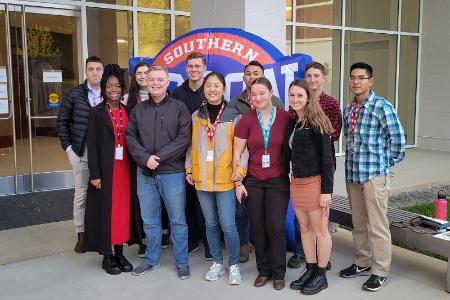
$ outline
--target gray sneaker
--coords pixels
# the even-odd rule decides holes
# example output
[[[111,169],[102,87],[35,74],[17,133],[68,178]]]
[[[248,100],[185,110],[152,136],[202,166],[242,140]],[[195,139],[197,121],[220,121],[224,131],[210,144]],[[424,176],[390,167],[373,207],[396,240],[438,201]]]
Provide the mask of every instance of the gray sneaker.
[[[189,267],[177,267],[178,277],[179,279],[184,280],[190,278],[190,276],[191,276]]]
[[[133,275],[138,276],[143,275],[150,271],[159,267],[160,266],[159,262],[157,265],[152,265],[146,261],[144,261],[144,262],[134,269],[132,273]]]

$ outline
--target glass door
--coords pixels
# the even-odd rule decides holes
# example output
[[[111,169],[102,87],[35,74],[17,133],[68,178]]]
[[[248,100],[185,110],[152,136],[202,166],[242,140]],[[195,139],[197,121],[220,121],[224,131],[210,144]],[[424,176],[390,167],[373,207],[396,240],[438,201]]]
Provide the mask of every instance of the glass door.
[[[10,135],[9,143],[2,144],[0,139],[0,153],[9,153],[0,158],[6,162],[0,173],[0,194],[28,192],[69,187],[73,185],[73,179],[66,153],[62,150],[57,136],[56,123],[60,104],[65,93],[79,83],[81,61],[79,12],[61,9],[53,9],[15,5],[9,5],[4,9],[6,46],[10,62],[6,67],[10,87],[8,92],[10,108],[5,118],[9,116]],[[9,188],[1,188],[2,180]]]

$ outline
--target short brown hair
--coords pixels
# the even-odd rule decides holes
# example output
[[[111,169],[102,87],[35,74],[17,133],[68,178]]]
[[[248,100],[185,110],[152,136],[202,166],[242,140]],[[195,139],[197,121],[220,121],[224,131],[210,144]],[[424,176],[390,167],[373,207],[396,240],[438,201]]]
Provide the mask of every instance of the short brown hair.
[[[97,56],[91,56],[87,58],[85,62],[85,66],[86,65],[90,62],[94,62],[101,63],[103,66],[103,62],[101,58]]]
[[[313,61],[309,63],[305,66],[305,73],[311,68],[317,69],[321,71],[322,75],[326,76],[328,72],[327,71],[325,67],[325,66],[320,63],[316,61]]]
[[[193,59],[200,58],[202,59],[204,65],[206,66],[206,59],[203,53],[197,52],[193,52],[189,54],[186,59],[186,65],[188,61]]]
[[[167,67],[163,66],[155,65],[151,65],[149,68],[149,73],[153,71],[163,71],[165,72],[168,77],[169,75],[169,73]]]

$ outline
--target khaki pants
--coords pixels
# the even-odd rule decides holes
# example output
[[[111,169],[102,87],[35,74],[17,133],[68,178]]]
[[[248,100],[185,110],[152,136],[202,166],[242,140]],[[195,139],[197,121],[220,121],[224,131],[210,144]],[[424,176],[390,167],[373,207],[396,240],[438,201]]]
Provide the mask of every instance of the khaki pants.
[[[352,212],[352,220],[354,228],[353,233],[355,252],[354,263],[359,266],[364,267],[372,266],[372,274],[386,277],[390,267],[392,251],[391,247],[391,238],[387,216],[387,207],[390,188],[390,177],[384,176],[377,176],[362,185],[347,182],[346,186]]]
[[[85,211],[87,192],[89,182],[89,178],[88,159],[87,147],[86,147],[82,157],[80,157],[71,149],[68,153],[68,157],[73,169],[74,177],[75,188],[74,199],[74,206],[73,210],[74,224],[76,233],[84,232],[84,221]]]

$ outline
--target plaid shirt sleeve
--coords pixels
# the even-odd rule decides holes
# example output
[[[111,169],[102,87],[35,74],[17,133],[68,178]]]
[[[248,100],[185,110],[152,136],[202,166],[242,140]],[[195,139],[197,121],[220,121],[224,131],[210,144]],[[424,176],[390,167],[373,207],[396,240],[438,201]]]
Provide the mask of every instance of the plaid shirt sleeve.
[[[338,141],[341,133],[342,123],[342,116],[339,102],[332,97],[322,92],[320,102],[321,107],[326,115],[329,119],[332,125],[335,130],[331,135],[331,142]]]
[[[405,147],[406,143],[404,131],[396,112],[392,105],[384,105],[384,118],[380,121],[382,121],[382,125],[386,132],[388,138],[390,155],[389,156],[389,166],[393,166],[403,160],[405,156]]]

